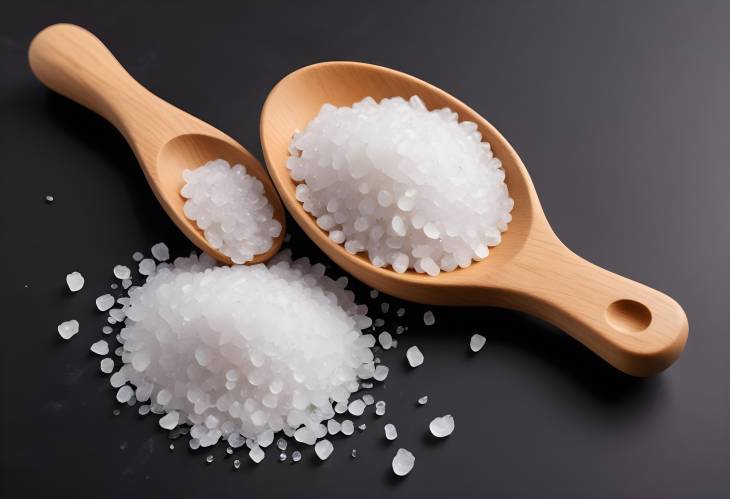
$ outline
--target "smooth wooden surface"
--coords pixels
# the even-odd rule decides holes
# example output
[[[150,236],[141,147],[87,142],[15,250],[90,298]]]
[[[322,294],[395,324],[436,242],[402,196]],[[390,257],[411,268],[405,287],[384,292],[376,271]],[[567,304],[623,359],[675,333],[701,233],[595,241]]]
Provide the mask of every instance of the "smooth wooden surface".
[[[683,350],[688,332],[687,318],[679,304],[665,294],[596,266],[579,257],[562,244],[549,226],[525,166],[505,138],[483,118],[463,103],[434,86],[406,74],[383,67],[353,62],[328,62],[305,67],[285,77],[269,94],[261,114],[260,133],[265,159],[272,178],[289,212],[315,243],[341,267],[369,285],[398,297],[423,303],[442,305],[490,305],[525,311],[557,325],[620,370],[636,376],[646,376],[659,372],[671,364]],[[488,258],[469,267],[432,277],[410,271],[400,275],[389,268],[376,268],[361,254],[354,256],[330,240],[295,198],[295,184],[290,178],[285,163],[288,156],[287,147],[295,130],[303,128],[325,102],[340,106],[352,104],[369,95],[377,99],[395,96],[409,97],[418,94],[430,109],[447,106],[458,113],[461,120],[474,121],[504,166],[509,191],[515,202],[512,221],[499,246],[491,248]]]
[[[81,27],[69,24],[56,24],[46,28],[35,36],[29,48],[29,62],[34,75],[51,89],[98,113],[112,123],[124,136],[133,150],[155,195],[169,216],[194,244],[220,262],[233,264],[229,258],[209,245],[202,232],[183,212],[184,199],[179,193],[184,184],[182,170],[195,168],[211,160],[222,158],[232,164],[242,163],[249,173],[263,182],[266,194],[274,209],[274,216],[282,225],[282,231],[267,252],[256,256],[249,264],[264,262],[278,252],[286,232],[284,210],[275,189],[261,164],[244,148],[230,137],[204,122],[171,105],[148,91],[132,78],[103,44],[92,34]]]

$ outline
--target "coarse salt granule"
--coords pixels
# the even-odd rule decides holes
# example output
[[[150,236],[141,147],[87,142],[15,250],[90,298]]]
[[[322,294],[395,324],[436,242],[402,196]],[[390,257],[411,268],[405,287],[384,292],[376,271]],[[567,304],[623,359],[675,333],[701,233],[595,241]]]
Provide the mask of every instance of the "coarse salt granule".
[[[182,196],[188,199],[184,206],[184,213],[190,219],[195,221],[209,243],[228,257],[235,263],[244,263],[252,260],[255,255],[264,253],[270,249],[274,239],[280,235],[282,228],[280,222],[273,218],[273,208],[265,194],[263,184],[255,177],[247,173],[245,167],[239,164],[232,167],[227,161],[220,159],[209,162],[194,170],[184,170],[183,177],[186,183],[181,192]]]
[[[502,234],[511,220],[512,200],[509,196],[501,163],[493,154],[489,143],[483,141],[475,122],[458,122],[458,114],[447,108],[429,111],[416,95],[408,101],[395,97],[377,102],[369,96],[347,108],[325,104],[304,131],[293,135],[287,165],[292,179],[297,182],[296,197],[334,242],[343,244],[349,253],[366,252],[372,264],[378,267],[389,266],[399,274],[409,269],[434,276],[486,258],[490,247],[500,243]]]

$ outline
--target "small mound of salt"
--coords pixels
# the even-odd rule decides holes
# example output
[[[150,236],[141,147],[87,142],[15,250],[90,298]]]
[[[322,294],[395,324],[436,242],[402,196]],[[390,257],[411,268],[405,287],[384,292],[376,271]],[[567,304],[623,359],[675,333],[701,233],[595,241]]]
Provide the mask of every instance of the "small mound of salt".
[[[432,434],[436,437],[441,438],[448,436],[454,431],[455,426],[455,422],[453,416],[449,414],[433,419],[429,425],[429,429]]]
[[[297,182],[296,197],[333,241],[343,244],[349,253],[366,252],[372,264],[378,267],[389,266],[399,274],[410,268],[433,276],[442,271],[450,271],[486,258],[490,247],[500,243],[502,234],[511,220],[512,200],[509,196],[501,161],[496,158],[473,122],[458,122],[458,115],[447,108],[429,111],[416,95],[408,101],[395,97],[377,102],[369,96],[347,108],[325,104],[303,132],[296,133],[292,138],[287,166],[292,179]]]
[[[194,170],[185,170],[183,177],[186,183],[180,194],[189,200],[184,203],[184,213],[190,219],[195,221],[209,243],[228,257],[235,263],[244,263],[253,259],[255,255],[264,253],[271,248],[274,238],[278,237],[282,229],[281,223],[273,218],[273,207],[266,196],[263,184],[255,177],[247,173],[245,167],[239,164],[232,167],[223,158],[209,162]]]
[[[59,334],[63,339],[67,340],[79,332],[79,322],[76,320],[71,320],[60,323],[57,328]]]
[[[70,291],[75,292],[79,291],[83,286],[85,281],[83,276],[77,271],[67,274],[66,281],[68,287]]]
[[[417,346],[411,346],[406,353],[407,361],[411,367],[417,367],[424,363],[424,356],[420,350]]]
[[[392,461],[392,468],[394,473],[398,476],[404,476],[408,474],[413,468],[415,464],[415,456],[409,451],[403,448],[399,448],[395,456]]]

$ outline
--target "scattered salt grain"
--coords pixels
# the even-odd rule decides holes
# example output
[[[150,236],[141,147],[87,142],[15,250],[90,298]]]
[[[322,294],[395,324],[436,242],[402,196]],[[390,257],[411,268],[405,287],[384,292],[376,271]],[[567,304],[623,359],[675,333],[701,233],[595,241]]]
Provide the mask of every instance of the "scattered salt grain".
[[[235,470],[238,470],[240,468],[241,464],[241,463],[240,459],[237,458],[233,460],[233,466]]]
[[[108,335],[112,333],[113,332],[113,328],[110,326],[104,326],[102,329],[102,333],[106,335]]]
[[[115,277],[121,280],[129,279],[131,275],[131,271],[127,266],[121,265],[116,265],[113,269],[113,273]]]
[[[424,363],[424,357],[420,349],[416,346],[411,346],[406,353],[407,361],[411,367],[417,367]]]
[[[113,359],[109,358],[105,358],[100,361],[100,369],[102,373],[108,374],[112,372],[114,368],[114,363]]]
[[[418,404],[422,406],[427,404],[428,400],[428,396],[423,396],[418,399]]]
[[[340,432],[341,426],[341,424],[335,420],[334,419],[330,419],[327,423],[327,430],[330,435],[335,435]]]
[[[46,202],[50,204],[51,203],[54,201],[54,197],[51,195],[46,195],[45,198]]]
[[[415,463],[415,456],[409,451],[405,449],[401,448],[397,451],[396,455],[392,461],[392,468],[394,473],[399,476],[404,476],[408,474],[413,468]]]
[[[141,261],[144,257],[144,255],[140,252],[138,251],[133,253],[132,257],[135,262],[137,262]]]
[[[277,448],[283,451],[287,448],[287,442],[285,439],[281,438],[280,437],[277,441]],[[329,420],[332,421],[334,420]]]
[[[384,426],[384,430],[386,439],[391,441],[396,439],[397,437],[397,432],[396,427],[392,424],[389,423]]]
[[[287,457],[287,456],[285,452],[281,452],[279,455],[279,461],[282,462],[286,461]]]
[[[362,397],[363,402],[368,406],[373,405],[375,402],[373,395],[369,394],[364,394]]]
[[[429,429],[431,433],[435,436],[439,438],[445,437],[449,435],[454,431],[455,425],[454,419],[452,415],[448,414],[447,415],[433,419],[429,425]]]
[[[70,291],[75,292],[79,291],[83,286],[85,281],[83,276],[77,271],[67,274],[66,281],[68,287]]]
[[[159,420],[159,424],[162,428],[167,430],[171,430],[176,427],[179,423],[180,419],[180,414],[176,411],[171,411],[164,416]]]
[[[389,303],[385,302],[381,304],[381,310],[384,314],[388,312],[390,307]]]
[[[428,326],[434,325],[435,321],[435,317],[433,312],[429,310],[429,311],[425,312],[423,318],[424,324]]]
[[[348,436],[353,434],[354,432],[354,423],[350,420],[344,420],[341,424],[341,431],[344,435]]]
[[[145,405],[141,405],[138,409],[138,413],[140,416],[144,416],[150,413],[151,411],[151,406],[146,404]]]
[[[292,461],[295,462],[295,463],[300,461],[302,457],[301,452],[296,450],[292,452]]]
[[[360,431],[364,431],[367,427],[366,424],[363,423],[358,426],[358,428]]]
[[[247,173],[245,167],[239,164],[232,166],[225,160],[219,158],[193,170],[184,170],[183,177],[186,183],[180,194],[187,199],[183,209],[186,216],[197,224],[210,244],[227,256],[235,263],[244,263],[252,260],[254,256],[268,251],[273,243],[273,239],[280,235],[283,226],[273,217],[273,208],[266,196],[263,184],[255,177]]]
[[[125,290],[129,288],[130,287],[132,283],[131,279],[124,279],[122,282],[122,286]]]
[[[107,311],[113,306],[115,302],[115,298],[110,294],[105,294],[96,298],[96,306],[98,310],[103,311]]]
[[[405,308],[400,308],[396,311],[396,315],[399,317],[401,317],[405,315]]]
[[[386,403],[383,401],[377,401],[375,405],[375,414],[378,416],[382,416],[385,414],[386,410]]]
[[[486,342],[486,338],[479,334],[473,334],[470,339],[470,348],[472,352],[477,352],[482,349]]]
[[[118,389],[116,396],[117,401],[121,403],[125,403],[129,401],[134,395],[134,390],[128,385],[123,385]]]
[[[206,462],[206,463],[210,464],[213,463],[214,459],[214,456],[212,455],[208,455],[205,460]]]
[[[354,458],[358,457],[357,456],[357,449],[352,449],[351,453],[351,457]]]
[[[316,443],[315,448],[315,452],[318,457],[322,460],[326,460],[330,456],[333,451],[333,446],[331,442],[327,439],[323,439]]]
[[[378,365],[375,369],[375,370],[373,378],[377,381],[384,381],[387,377],[389,372],[389,368],[386,366],[382,365]]]
[[[383,349],[387,350],[391,348],[393,344],[393,340],[391,335],[388,331],[384,331],[379,334],[378,339],[379,342]]]
[[[364,402],[359,399],[351,401],[348,407],[348,411],[354,416],[358,416],[362,415],[366,406]],[[376,371],[377,373],[377,368]]]
[[[373,299],[375,299],[377,298],[379,294],[378,290],[374,289],[371,289],[370,293],[370,297]]]
[[[154,274],[156,268],[156,264],[154,260],[150,258],[146,258],[139,262],[138,269],[139,273],[143,275],[148,276]]]
[[[109,354],[109,347],[108,343],[104,340],[99,340],[91,345],[90,350],[94,353],[103,356]]]
[[[156,244],[151,247],[151,253],[153,257],[157,260],[161,262],[167,261],[169,258],[169,250],[167,246],[164,242],[161,242]]]
[[[57,328],[59,334],[63,339],[67,340],[79,332],[79,324],[77,320],[71,320],[60,323]]]
[[[257,445],[255,445],[250,449],[249,456],[253,462],[258,464],[259,463],[264,459],[265,455],[264,451]]]

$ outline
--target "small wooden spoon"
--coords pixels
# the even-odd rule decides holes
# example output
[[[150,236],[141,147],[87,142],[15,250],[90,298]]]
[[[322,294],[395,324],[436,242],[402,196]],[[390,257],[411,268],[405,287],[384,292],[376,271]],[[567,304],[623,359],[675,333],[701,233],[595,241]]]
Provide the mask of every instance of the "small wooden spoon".
[[[228,264],[233,263],[229,258],[210,245],[196,224],[185,216],[183,209],[185,199],[179,194],[184,182],[182,175],[183,170],[196,168],[211,160],[222,158],[232,164],[244,164],[248,173],[262,181],[266,194],[274,209],[274,217],[282,224],[282,230],[267,252],[255,256],[249,264],[264,262],[278,252],[285,234],[285,218],[282,205],[274,187],[261,164],[244,148],[230,137],[206,123],[167,103],[143,87],[131,77],[99,39],[81,27],[69,24],[56,24],[46,28],[36,35],[29,48],[29,60],[32,71],[46,86],[96,112],[112,123],[124,136],[134,152],[156,197],[172,220],[195,245],[219,261]]]
[[[489,305],[525,311],[558,326],[620,370],[635,376],[651,375],[669,366],[683,350],[688,332],[687,318],[679,304],[671,298],[653,289],[598,267],[579,257],[562,244],[549,226],[527,171],[512,147],[496,129],[469,107],[440,89],[409,75],[379,66],[350,62],[327,62],[302,68],[281,80],[268,96],[261,115],[260,132],[266,163],[279,193],[292,216],[316,244],[343,269],[373,287],[400,298],[435,305]],[[488,258],[467,268],[432,277],[410,271],[400,274],[388,268],[376,268],[362,253],[354,256],[328,238],[295,197],[295,186],[286,167],[287,147],[295,130],[303,130],[325,102],[347,107],[369,95],[376,99],[399,96],[407,99],[414,94],[421,97],[429,109],[449,107],[458,113],[460,120],[473,120],[504,166],[509,193],[515,202],[512,221],[500,245],[491,248]]]

